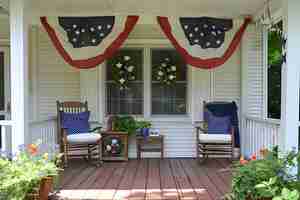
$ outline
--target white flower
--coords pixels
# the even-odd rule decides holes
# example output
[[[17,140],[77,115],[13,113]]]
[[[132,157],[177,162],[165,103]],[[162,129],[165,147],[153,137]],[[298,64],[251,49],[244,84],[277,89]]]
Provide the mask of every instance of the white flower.
[[[131,80],[135,80],[135,76],[131,76],[130,78]]]
[[[169,58],[165,58],[165,61],[170,61],[170,59]]]
[[[110,152],[112,148],[110,147],[112,146],[108,145],[106,147],[106,151]]]
[[[134,66],[129,66],[127,70],[128,72],[132,72],[134,70]]]
[[[170,75],[169,78],[171,80],[173,80],[175,77],[176,76]]]
[[[158,74],[159,76],[163,76],[165,74],[161,71],[159,71]]]
[[[161,66],[163,67],[167,67],[167,64],[166,63],[162,63]]]
[[[121,68],[122,66],[122,62],[121,64],[120,62],[116,64],[117,68]]]
[[[122,84],[125,82],[125,79],[122,78],[118,81]]]
[[[112,141],[111,141],[113,145],[115,145],[119,142],[118,141],[117,139],[112,139]]]
[[[172,71],[176,71],[176,66],[171,66]]]
[[[124,60],[127,61],[131,59],[131,57],[129,56],[124,56]]]

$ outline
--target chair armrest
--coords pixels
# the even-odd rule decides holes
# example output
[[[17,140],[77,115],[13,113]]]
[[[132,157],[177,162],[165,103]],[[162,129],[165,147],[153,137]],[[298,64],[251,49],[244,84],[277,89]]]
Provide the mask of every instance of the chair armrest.
[[[207,133],[208,132],[207,127],[207,122],[205,121],[199,121],[198,123],[197,121],[194,127],[196,128],[197,132],[198,134],[200,130],[202,133]]]
[[[100,126],[98,127],[96,127],[90,130],[89,132],[97,132],[95,131],[99,132],[101,132],[99,131],[103,128]]]
[[[95,131],[99,132],[100,132],[100,131],[102,128],[103,127],[102,124],[96,121],[91,121],[89,122],[90,124],[90,131],[88,132],[97,132]]]

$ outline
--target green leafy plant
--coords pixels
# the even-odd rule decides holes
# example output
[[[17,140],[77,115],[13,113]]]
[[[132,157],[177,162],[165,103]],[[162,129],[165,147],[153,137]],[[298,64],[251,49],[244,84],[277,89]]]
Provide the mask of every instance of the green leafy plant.
[[[122,131],[126,132],[130,135],[134,134],[139,129],[146,128],[150,128],[152,125],[150,121],[142,120],[137,120],[133,118],[135,117],[129,116],[114,116],[113,125],[114,123],[114,130],[117,131]]]
[[[137,129],[146,128],[151,128],[152,125],[150,121],[140,120],[138,121],[136,121],[136,127]]]
[[[50,159],[48,153],[39,154],[39,145],[35,144],[30,144],[25,150],[25,148],[21,151],[14,157],[10,159],[3,157],[0,158],[0,199],[19,200],[23,200],[27,194],[31,192],[36,188],[38,188],[41,181],[44,177],[53,176],[58,175],[59,168],[58,166],[61,155],[57,155]]]
[[[292,182],[293,188],[292,186],[293,189],[289,189],[282,185],[281,184],[278,180],[279,180],[278,177],[273,177],[268,181],[264,181],[261,183],[255,186],[259,195],[260,196],[266,198],[273,198],[273,200],[297,200],[300,198],[300,194],[298,190],[294,188],[296,188],[296,184],[294,184],[294,186]],[[283,188],[283,189],[280,187],[281,185]],[[291,186],[291,182],[289,185]]]
[[[299,200],[300,196],[300,194],[298,190],[294,189],[295,190],[290,190],[286,188],[283,188],[281,194],[278,196],[276,196],[272,199],[275,200]]]
[[[237,200],[241,200],[252,199],[252,200],[265,198],[270,199],[277,197],[277,200],[281,199],[285,200],[288,190],[291,196],[296,195],[294,191],[300,191],[300,184],[296,177],[290,173],[292,168],[295,167],[297,159],[299,162],[300,154],[292,151],[284,155],[280,154],[280,157],[279,154],[278,147],[276,147],[270,151],[266,150],[261,151],[264,159],[257,160],[255,155],[250,160],[246,160],[241,158],[239,163],[237,163],[234,169],[232,183],[232,189],[231,193],[227,195],[227,199]],[[282,191],[285,187],[285,192]]]
[[[129,136],[130,135],[135,133],[137,128],[136,121],[132,116],[116,116],[114,120],[114,130],[119,131],[127,132]]]

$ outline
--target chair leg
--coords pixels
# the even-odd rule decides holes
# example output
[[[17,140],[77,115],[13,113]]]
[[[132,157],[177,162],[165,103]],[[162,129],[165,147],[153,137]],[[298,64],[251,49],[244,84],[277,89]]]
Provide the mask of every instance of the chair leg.
[[[66,143],[65,142],[63,146],[64,152],[64,166],[65,168],[68,167],[68,147]]]
[[[102,155],[102,141],[100,141],[98,147],[98,155],[99,153],[98,157],[98,161],[100,166],[103,164]]]
[[[91,162],[91,149],[89,144],[88,147],[88,162]]]

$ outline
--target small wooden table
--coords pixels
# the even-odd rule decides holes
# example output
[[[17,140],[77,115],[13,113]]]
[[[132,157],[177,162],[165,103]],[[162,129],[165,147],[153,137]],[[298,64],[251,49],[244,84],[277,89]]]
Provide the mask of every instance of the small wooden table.
[[[164,155],[164,137],[163,135],[160,135],[156,136],[149,136],[146,138],[145,138],[142,136],[138,136],[136,137],[137,151],[137,158],[140,159],[141,159],[141,153],[144,152],[160,152],[161,154],[161,159],[163,159]]]
[[[101,131],[102,139],[102,156],[104,161],[128,161],[128,133],[124,132],[112,131],[103,131],[102,133]],[[115,146],[112,144],[112,140],[113,140],[117,141],[119,146]],[[122,148],[120,152],[118,152],[118,149],[117,150],[116,152],[112,152],[115,150],[113,148]],[[107,145],[109,145],[112,149],[111,151],[107,151]]]

